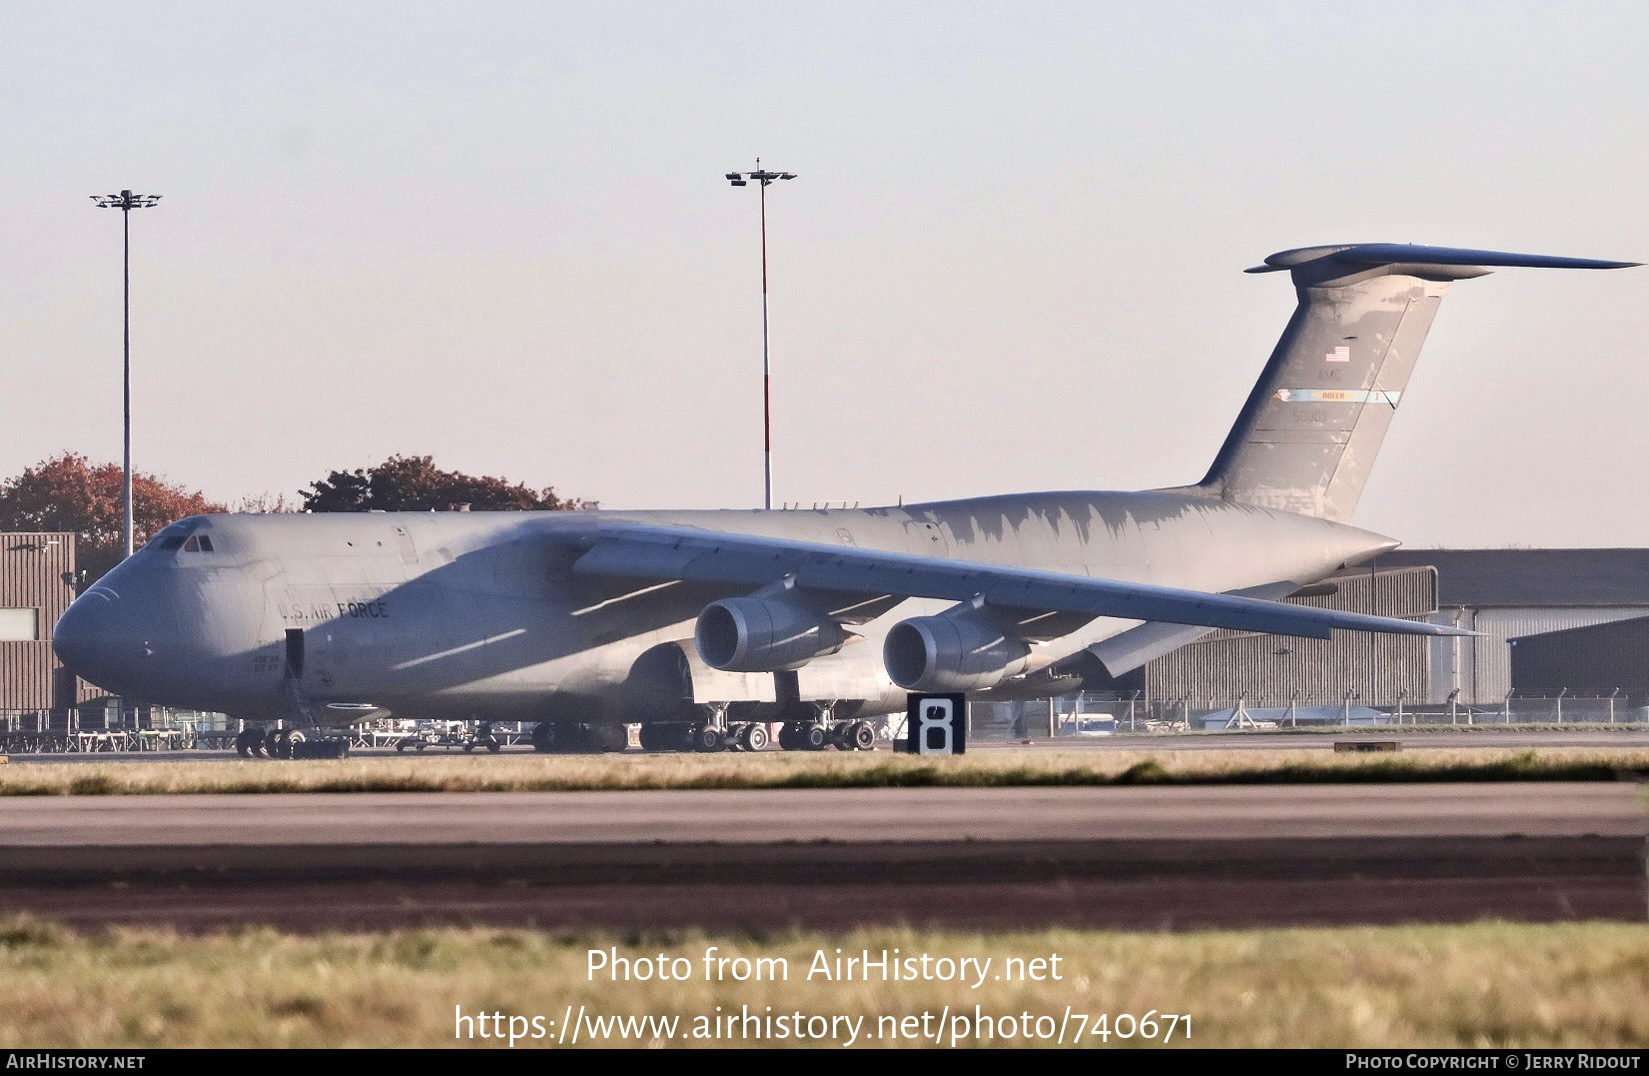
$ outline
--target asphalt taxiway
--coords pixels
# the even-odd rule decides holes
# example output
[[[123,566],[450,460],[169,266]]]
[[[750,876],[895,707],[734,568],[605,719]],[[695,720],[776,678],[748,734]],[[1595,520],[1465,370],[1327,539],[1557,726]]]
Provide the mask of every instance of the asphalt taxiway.
[[[37,797],[4,801],[0,849],[0,908],[35,911],[80,924],[151,922],[198,930],[262,922],[297,929],[369,928],[444,923],[498,923],[553,928],[839,928],[881,921],[976,929],[1045,926],[1161,928],[1418,921],[1607,919],[1643,921],[1649,905],[1644,863],[1649,814],[1639,785],[1622,783],[1348,785],[1169,788],[1000,788]]]

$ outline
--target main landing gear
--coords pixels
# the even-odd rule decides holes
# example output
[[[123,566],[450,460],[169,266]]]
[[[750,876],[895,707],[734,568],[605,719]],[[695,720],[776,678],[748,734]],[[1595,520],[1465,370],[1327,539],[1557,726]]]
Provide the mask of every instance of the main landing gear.
[[[628,745],[628,734],[624,725],[616,722],[541,722],[532,730],[531,739],[535,750],[542,753],[601,753],[623,751]]]
[[[725,751],[758,752],[767,750],[772,742],[768,724],[760,722],[738,722],[719,725],[713,721],[699,724],[642,724],[639,743],[646,751],[689,751],[706,752]],[[778,733],[777,744],[781,749],[789,751],[814,751],[832,748],[847,751],[874,750],[877,730],[867,721],[853,721],[830,726],[810,721],[784,722]]]
[[[779,735],[779,745],[787,750],[817,751],[832,747],[845,751],[866,751],[874,749],[876,742],[876,730],[870,722],[858,720],[828,726],[817,722],[786,722]]]
[[[310,759],[340,759],[348,757],[350,744],[346,735],[323,735],[316,729],[296,729],[280,728],[265,730],[261,728],[247,728],[238,733],[235,739],[235,751],[243,758]]]
[[[739,720],[729,721],[726,706],[708,706],[709,718],[691,722],[646,722],[639,725],[639,746],[647,752],[674,751],[712,752],[723,751],[758,752],[768,750],[772,742],[771,727],[767,722]],[[877,734],[874,724],[861,720],[833,722],[825,711],[815,720],[792,720],[783,723],[777,737],[778,747],[791,751],[814,751],[832,748],[845,751],[867,751],[876,748]],[[540,722],[530,734],[534,748],[541,753],[598,753],[622,751],[629,745],[626,726],[616,722],[545,722]]]

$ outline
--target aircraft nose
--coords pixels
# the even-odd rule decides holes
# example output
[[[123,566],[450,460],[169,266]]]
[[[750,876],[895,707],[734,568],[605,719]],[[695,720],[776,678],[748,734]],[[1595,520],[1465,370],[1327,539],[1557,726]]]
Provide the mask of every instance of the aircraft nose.
[[[142,656],[145,649],[143,641],[122,629],[121,598],[104,588],[94,587],[76,599],[59,619],[53,631],[52,644],[59,659],[75,674],[105,689],[117,690],[112,682],[120,679],[119,670]]]

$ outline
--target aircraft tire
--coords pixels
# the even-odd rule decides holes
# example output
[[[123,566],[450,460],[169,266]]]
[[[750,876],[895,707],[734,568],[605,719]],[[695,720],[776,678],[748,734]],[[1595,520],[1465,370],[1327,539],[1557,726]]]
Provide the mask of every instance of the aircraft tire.
[[[345,738],[305,739],[301,733],[295,733],[291,745],[291,758],[296,759],[328,759],[339,760],[349,757],[349,741]]]
[[[702,752],[713,752],[723,749],[724,743],[720,731],[710,726],[696,726],[691,733],[693,749]]]
[[[641,747],[647,751],[665,751],[680,750],[690,747],[690,731],[678,725],[654,723],[648,724],[644,723],[640,727],[639,739]]]
[[[822,750],[826,747],[829,737],[824,727],[817,724],[809,724],[804,726],[800,740],[801,749],[812,751]]]
[[[751,752],[759,752],[765,750],[769,744],[770,738],[767,726],[762,723],[753,723],[743,727],[739,734],[738,742],[741,749]]]
[[[854,721],[848,727],[845,739],[852,749],[862,751],[874,749],[876,739],[875,730],[867,721]]]
[[[567,732],[557,725],[548,721],[538,723],[531,732],[531,742],[536,752],[543,753],[560,752],[566,750],[568,738]]]
[[[485,745],[488,752],[496,754],[500,752],[502,745],[496,740],[488,740]]]
[[[237,733],[234,744],[237,754],[243,758],[256,757],[256,749],[254,745],[253,734],[256,733],[256,741],[261,744],[262,738],[261,730],[248,730],[244,729]]]
[[[795,722],[787,722],[782,725],[777,738],[780,748],[787,751],[801,750],[801,731]]]
[[[622,724],[614,722],[603,722],[589,726],[593,749],[599,752],[621,752],[628,747],[628,735],[626,727]]]

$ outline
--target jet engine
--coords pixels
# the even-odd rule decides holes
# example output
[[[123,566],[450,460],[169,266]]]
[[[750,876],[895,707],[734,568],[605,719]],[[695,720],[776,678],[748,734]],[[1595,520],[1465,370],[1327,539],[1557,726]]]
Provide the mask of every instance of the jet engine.
[[[907,619],[893,626],[886,636],[883,655],[886,669],[894,683],[908,691],[933,692],[964,692],[988,688],[1028,667],[1031,651],[1028,643],[1010,630],[1001,619],[976,599],[936,615]]]
[[[719,600],[704,607],[695,626],[695,640],[700,657],[712,668],[736,672],[765,672],[798,669],[813,658],[839,651],[853,635],[799,593],[790,578],[748,596]]]

